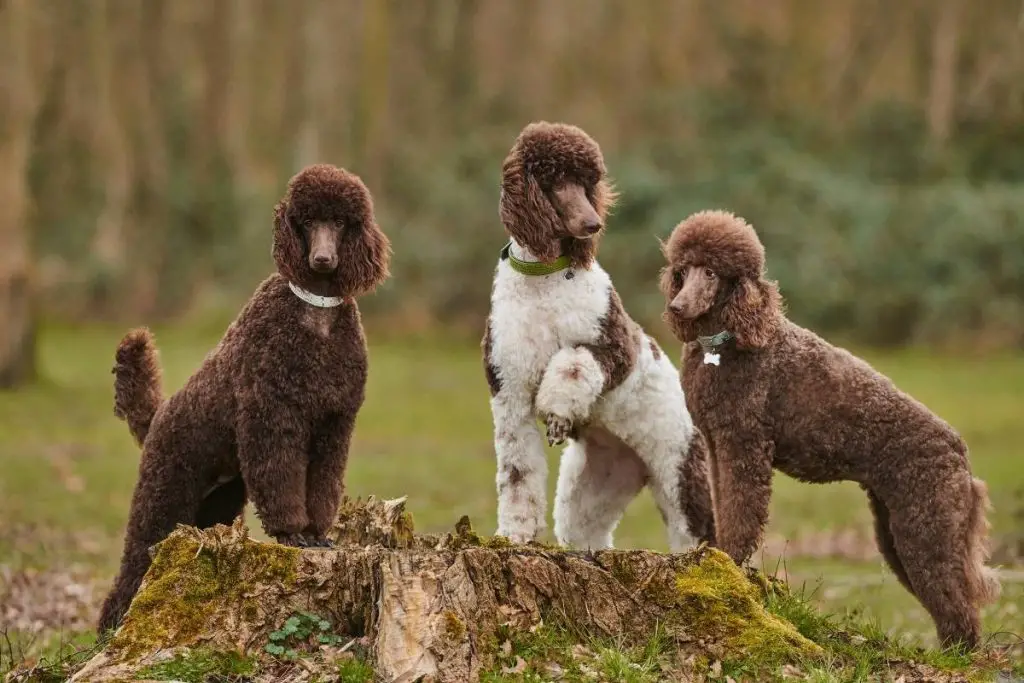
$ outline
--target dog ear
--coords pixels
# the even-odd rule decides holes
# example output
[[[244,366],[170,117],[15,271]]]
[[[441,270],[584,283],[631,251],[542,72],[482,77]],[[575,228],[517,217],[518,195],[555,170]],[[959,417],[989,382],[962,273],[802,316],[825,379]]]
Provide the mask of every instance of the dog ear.
[[[289,281],[297,282],[303,270],[305,255],[305,246],[300,235],[292,226],[287,214],[289,206],[283,199],[274,207],[274,227],[272,255],[279,272]]]
[[[510,234],[536,257],[545,261],[557,259],[561,254],[561,222],[554,207],[536,180],[524,170],[520,158],[512,157],[504,163],[499,206],[499,217]]]
[[[372,292],[380,284],[390,276],[389,268],[391,253],[390,241],[376,223],[370,220],[357,228],[347,231],[340,236],[337,250],[338,260],[337,282],[340,290],[345,296],[356,296]]]
[[[734,335],[738,348],[759,348],[767,345],[778,328],[781,310],[781,299],[775,282],[761,280],[753,281],[747,278],[741,278],[726,303],[722,313],[722,327]]]

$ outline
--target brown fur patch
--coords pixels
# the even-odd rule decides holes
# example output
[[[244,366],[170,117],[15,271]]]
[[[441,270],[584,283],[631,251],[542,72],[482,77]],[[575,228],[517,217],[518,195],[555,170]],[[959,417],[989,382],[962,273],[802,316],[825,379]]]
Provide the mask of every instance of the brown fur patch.
[[[595,343],[584,345],[590,351],[601,367],[606,380],[601,391],[606,392],[618,387],[635,367],[643,333],[640,327],[627,315],[617,291],[610,289],[608,309],[601,321],[600,335]]]
[[[569,368],[563,369],[561,372],[563,379],[571,381],[572,380],[577,380],[581,377],[582,371],[581,367],[577,364],[575,364]]]
[[[655,360],[660,360],[662,352],[660,348],[653,338],[648,338],[648,342],[653,356]]]
[[[498,394],[502,387],[502,383],[497,368],[491,359],[492,351],[492,343],[489,317],[485,323],[485,329],[481,344],[483,355],[483,361],[485,374],[490,393],[492,397]]]

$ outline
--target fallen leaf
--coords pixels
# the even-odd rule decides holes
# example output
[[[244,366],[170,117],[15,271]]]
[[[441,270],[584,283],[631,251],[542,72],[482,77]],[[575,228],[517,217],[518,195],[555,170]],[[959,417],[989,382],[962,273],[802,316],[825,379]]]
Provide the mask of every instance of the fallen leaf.
[[[515,659],[515,663],[511,666],[506,666],[502,667],[501,672],[504,674],[515,674],[524,672],[527,667],[527,663],[522,657],[517,655]]]

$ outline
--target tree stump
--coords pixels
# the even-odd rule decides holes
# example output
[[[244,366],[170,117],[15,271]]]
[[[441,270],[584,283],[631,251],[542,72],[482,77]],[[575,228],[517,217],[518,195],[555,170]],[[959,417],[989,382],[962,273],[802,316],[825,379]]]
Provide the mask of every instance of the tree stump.
[[[71,681],[133,680],[170,653],[201,648],[273,658],[265,652],[275,633],[295,613],[312,613],[331,625],[332,638],[360,642],[377,681],[475,682],[508,652],[510,634],[527,633],[541,625],[562,629],[580,640],[603,639],[625,648],[644,644],[656,633],[670,641],[679,661],[706,668],[714,661],[747,657],[779,666],[817,658],[823,650],[764,608],[766,580],[754,581],[719,551],[703,547],[684,554],[612,550],[586,554],[540,545],[514,545],[502,538],[479,538],[465,517],[446,536],[416,536],[404,499],[380,502],[372,498],[365,502],[345,502],[332,533],[336,548],[301,550],[251,539],[242,521],[205,530],[181,526],[154,549],[154,562],[119,631]],[[308,680],[337,680],[325,675]]]

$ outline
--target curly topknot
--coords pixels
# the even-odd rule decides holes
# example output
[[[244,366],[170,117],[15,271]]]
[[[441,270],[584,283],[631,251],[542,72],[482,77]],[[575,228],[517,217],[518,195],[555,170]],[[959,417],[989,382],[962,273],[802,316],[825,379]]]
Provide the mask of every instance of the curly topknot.
[[[544,190],[550,190],[561,182],[568,180],[577,182],[585,187],[593,187],[605,177],[606,169],[600,147],[586,132],[574,125],[542,121],[529,124],[522,130],[509,155],[518,156],[523,170],[535,178]]]
[[[664,253],[669,263],[674,266],[698,264],[709,267],[721,276],[729,278],[745,278],[756,281],[762,276],[765,265],[765,250],[753,228],[742,218],[728,211],[708,210],[693,214],[676,226],[663,248]]]
[[[351,226],[364,226],[374,222],[374,209],[370,192],[358,176],[344,169],[327,164],[316,164],[304,168],[289,181],[283,201],[287,208],[288,219],[296,226],[307,218],[320,219],[340,219]]]

